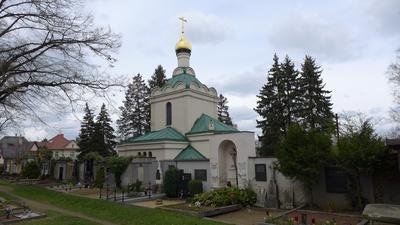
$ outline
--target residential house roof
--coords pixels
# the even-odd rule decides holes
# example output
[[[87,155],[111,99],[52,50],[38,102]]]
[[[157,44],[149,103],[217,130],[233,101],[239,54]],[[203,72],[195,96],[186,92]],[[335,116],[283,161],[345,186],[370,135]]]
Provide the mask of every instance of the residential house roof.
[[[207,133],[230,133],[239,132],[235,127],[227,125],[219,121],[219,120],[205,114],[202,114],[195,122],[191,130],[188,134]]]
[[[181,161],[200,161],[209,160],[196,149],[193,146],[189,145],[179,153],[174,159],[174,160]]]
[[[27,152],[36,143],[32,142],[29,142],[25,137],[19,136],[4,136],[0,141],[0,147],[1,155],[5,158],[11,159],[16,158],[20,158],[24,157]]]
[[[71,142],[69,141],[71,140],[66,139],[63,134],[59,134],[55,136],[54,137],[47,141],[46,146],[49,149],[62,149]]]

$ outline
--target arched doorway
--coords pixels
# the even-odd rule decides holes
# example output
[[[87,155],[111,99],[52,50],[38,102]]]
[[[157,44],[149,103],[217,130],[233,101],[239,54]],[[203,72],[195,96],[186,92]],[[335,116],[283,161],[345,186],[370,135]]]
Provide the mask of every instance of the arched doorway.
[[[225,140],[220,143],[219,148],[219,184],[221,187],[225,186],[229,183],[234,186],[238,186],[237,160],[237,152],[235,144],[231,141],[229,140]]]

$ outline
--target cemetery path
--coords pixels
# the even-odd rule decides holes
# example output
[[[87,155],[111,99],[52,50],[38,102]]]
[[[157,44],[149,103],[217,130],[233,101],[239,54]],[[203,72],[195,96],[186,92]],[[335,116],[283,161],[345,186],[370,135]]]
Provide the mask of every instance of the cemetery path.
[[[57,207],[53,205],[45,203],[39,202],[21,197],[16,195],[12,193],[12,189],[10,187],[0,186],[0,191],[5,193],[9,195],[26,203],[30,208],[35,209],[41,211],[52,211],[65,215],[69,216],[76,217],[96,223],[104,225],[116,225],[116,224],[106,221],[91,217],[81,213],[72,211]]]

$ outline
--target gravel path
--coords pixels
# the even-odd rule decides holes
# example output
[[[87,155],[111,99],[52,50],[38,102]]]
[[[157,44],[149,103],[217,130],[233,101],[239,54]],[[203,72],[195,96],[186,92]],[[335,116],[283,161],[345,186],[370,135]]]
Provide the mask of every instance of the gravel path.
[[[12,192],[11,188],[3,186],[0,186],[0,191],[6,193],[11,196],[24,202],[31,208],[34,209],[41,211],[46,211],[50,210],[61,214],[69,216],[76,217],[96,223],[104,225],[116,225],[116,224],[109,222],[97,219],[78,212],[71,211],[61,208],[57,207],[53,205],[39,202],[21,197],[14,194]]]

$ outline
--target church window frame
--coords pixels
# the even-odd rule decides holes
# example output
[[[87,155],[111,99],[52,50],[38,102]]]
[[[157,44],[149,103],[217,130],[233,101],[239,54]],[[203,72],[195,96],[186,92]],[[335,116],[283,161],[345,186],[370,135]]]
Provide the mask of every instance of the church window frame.
[[[167,102],[166,105],[166,125],[168,126],[172,125],[172,104],[171,102]]]

